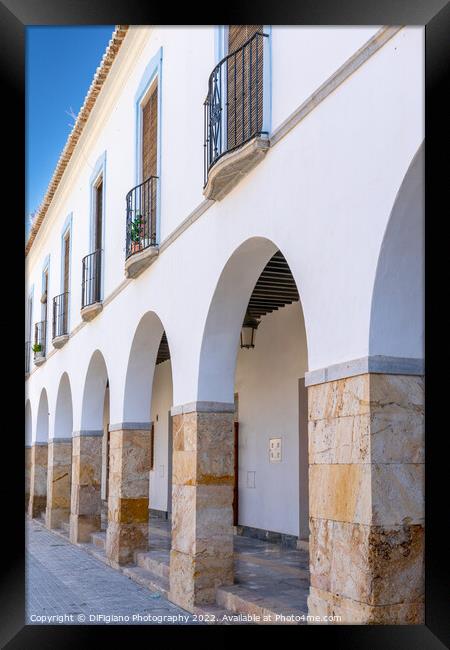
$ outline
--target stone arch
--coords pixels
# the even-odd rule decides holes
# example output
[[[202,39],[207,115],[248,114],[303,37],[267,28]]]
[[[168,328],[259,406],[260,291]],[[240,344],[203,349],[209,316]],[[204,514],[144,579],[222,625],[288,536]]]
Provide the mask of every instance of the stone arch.
[[[423,359],[424,355],[424,175],[425,153],[423,143],[415,155],[406,173],[395,200],[380,249],[372,296],[369,341],[369,354],[416,359]]]
[[[103,355],[99,350],[95,350],[91,358],[86,375],[83,392],[81,418],[81,429],[84,431],[102,431],[103,427],[103,417],[105,392],[108,380],[108,373],[106,363]]]
[[[49,428],[49,410],[48,403],[47,392],[44,387],[41,392],[38,409],[36,425],[36,431],[35,442],[41,442],[46,443],[48,442]]]
[[[106,540],[106,553],[109,559],[120,564],[125,564],[133,560],[135,551],[148,549],[148,540],[149,490],[151,463],[155,448],[155,430],[161,423],[161,418],[157,418],[159,422],[151,422],[151,415],[154,379],[157,374],[155,369],[159,356],[170,358],[169,345],[162,322],[155,312],[149,311],[142,316],[136,329],[131,346],[128,359],[123,398],[122,422],[113,424],[110,429],[111,441],[110,463],[116,470],[109,480],[110,491],[108,513],[109,519]],[[167,413],[171,403],[165,406]],[[160,353],[163,348],[166,354]]]
[[[241,244],[231,255],[221,273],[210,304],[202,338],[198,375],[198,401],[233,402],[233,391],[237,352],[240,333],[248,302],[257,281],[267,263],[279,248],[271,241],[262,237],[252,237]]]
[[[299,520],[280,523],[278,528],[270,528],[265,517],[267,486],[270,478],[279,504],[293,498],[298,503],[300,490],[307,486],[307,431],[306,410],[300,427],[300,395],[305,395],[304,373],[308,369],[306,335],[299,293],[287,260],[274,242],[267,238],[256,236],[245,240],[232,253],[222,268],[212,295],[202,334],[197,379],[197,402],[174,406],[174,447],[173,454],[174,498],[170,571],[170,592],[172,601],[188,609],[201,602],[213,602],[218,586],[233,583],[234,561],[233,523],[238,526],[236,505],[240,494],[238,480],[242,448],[247,452],[244,469],[248,487],[256,488],[250,476],[258,473],[261,488],[247,499],[247,514],[253,506],[262,525],[246,522],[241,527],[262,532],[278,531],[280,542],[285,531],[282,526],[297,526],[298,537],[302,531]],[[282,347],[282,324],[288,325],[287,315],[293,319],[289,323],[289,347],[304,351],[303,357],[292,350],[297,362],[289,367],[288,388],[284,395],[291,408],[280,427],[286,428],[283,433],[277,425],[275,436],[270,428],[278,416],[275,392],[270,390],[285,371],[277,365],[278,376],[263,357],[268,351],[269,339],[276,330]],[[287,450],[283,460],[270,475],[261,467],[266,464],[269,442],[278,442],[277,450],[280,455],[282,438]],[[260,318],[255,345],[240,346],[240,337],[247,310],[249,319]],[[304,482],[300,489],[300,456],[305,463]],[[239,366],[238,359],[248,352],[247,362]],[[243,371],[238,385],[235,379],[240,366]],[[235,403],[235,386],[242,392],[238,397]],[[258,335],[265,342],[258,349]],[[263,419],[269,412],[270,425]],[[274,451],[273,459],[282,460]],[[299,510],[291,504],[290,512]]]
[[[67,373],[64,372],[60,380],[58,390],[55,410],[55,414],[53,434],[53,438],[69,438],[72,436],[73,424],[73,414],[72,395],[70,381]]]

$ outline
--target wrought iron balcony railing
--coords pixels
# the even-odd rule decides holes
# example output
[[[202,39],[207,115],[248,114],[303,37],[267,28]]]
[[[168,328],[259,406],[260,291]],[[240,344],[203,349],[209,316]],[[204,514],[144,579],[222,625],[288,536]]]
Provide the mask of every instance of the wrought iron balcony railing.
[[[157,197],[157,187],[158,177],[152,176],[128,192],[126,199],[126,258],[151,246],[156,246],[156,219]]]
[[[33,353],[34,351],[34,359],[41,357],[45,357],[46,351],[46,321],[40,321],[35,324]]]
[[[53,340],[57,338],[68,334],[68,308],[69,292],[65,292],[53,298]]]
[[[97,249],[97,250],[83,258],[82,263],[82,309],[88,306],[101,301],[101,283],[102,261],[102,249]]]
[[[30,373],[30,366],[31,346],[31,342],[26,340],[25,345],[25,374],[26,374]]]
[[[210,168],[225,154],[241,146],[254,137],[264,133],[263,128],[263,60],[264,40],[269,35],[257,32],[240,47],[225,57],[216,66],[209,77],[208,92],[204,105],[204,185],[206,185]]]

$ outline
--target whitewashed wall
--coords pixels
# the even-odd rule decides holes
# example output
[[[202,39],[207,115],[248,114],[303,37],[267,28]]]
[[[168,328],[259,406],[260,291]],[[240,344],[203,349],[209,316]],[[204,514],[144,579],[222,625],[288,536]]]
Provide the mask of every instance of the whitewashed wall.
[[[169,457],[168,431],[169,423],[169,412],[172,405],[172,380],[170,359],[156,366],[153,383],[151,417],[154,427],[154,468],[150,473],[150,508],[162,511],[167,511],[168,503],[168,479]]]
[[[299,424],[298,379],[304,376],[307,366],[305,333],[301,310],[298,302],[263,317],[257,332],[255,349],[251,350],[239,350],[235,387],[239,400],[239,524],[288,534],[299,535]],[[269,438],[282,438],[282,461],[273,463],[269,462]],[[251,477],[248,472],[255,472]]]

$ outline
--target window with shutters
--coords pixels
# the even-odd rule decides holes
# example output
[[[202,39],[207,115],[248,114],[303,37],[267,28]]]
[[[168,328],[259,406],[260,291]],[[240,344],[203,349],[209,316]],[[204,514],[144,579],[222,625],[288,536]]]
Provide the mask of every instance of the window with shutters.
[[[153,62],[156,67],[149,66],[139,88],[136,96],[137,118],[137,185],[128,192],[126,198],[126,248],[125,273],[127,277],[135,277],[154,260],[157,254],[158,238],[157,225],[159,206],[159,121],[160,101],[159,72],[162,55],[160,51]]]
[[[262,25],[231,25],[222,32],[223,49],[227,53],[213,70],[208,80],[208,92],[204,105],[204,122],[205,130],[204,153],[204,193],[206,197],[220,200],[229,189],[263,157],[268,147],[269,109],[268,94],[270,90],[268,47],[269,32]],[[224,155],[234,152],[234,156],[227,156],[210,176],[213,166],[221,160]],[[226,169],[227,164],[232,164],[235,174],[231,174]]]

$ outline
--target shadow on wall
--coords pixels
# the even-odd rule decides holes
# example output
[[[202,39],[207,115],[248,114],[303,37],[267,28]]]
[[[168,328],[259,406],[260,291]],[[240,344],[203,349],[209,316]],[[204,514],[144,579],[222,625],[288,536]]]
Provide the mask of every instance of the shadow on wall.
[[[393,206],[380,251],[373,291],[369,340],[369,354],[423,359],[424,355],[424,214],[425,148],[423,142],[413,159],[401,185]]]

